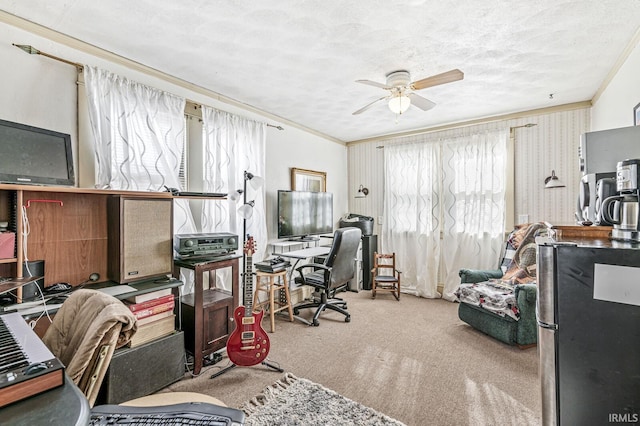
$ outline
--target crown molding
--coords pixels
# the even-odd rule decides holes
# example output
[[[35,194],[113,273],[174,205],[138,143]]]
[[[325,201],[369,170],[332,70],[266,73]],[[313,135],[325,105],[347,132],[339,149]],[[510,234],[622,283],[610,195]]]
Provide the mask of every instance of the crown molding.
[[[335,143],[346,145],[344,141],[317,131],[276,115],[228,97],[211,90],[176,77],[156,69],[103,49],[73,37],[68,36],[59,32],[0,10],[0,22],[7,24],[42,37],[65,46],[120,65],[136,71],[165,81],[188,90],[215,100],[247,111],[275,121],[287,126],[293,127]],[[196,103],[194,100],[189,102]]]

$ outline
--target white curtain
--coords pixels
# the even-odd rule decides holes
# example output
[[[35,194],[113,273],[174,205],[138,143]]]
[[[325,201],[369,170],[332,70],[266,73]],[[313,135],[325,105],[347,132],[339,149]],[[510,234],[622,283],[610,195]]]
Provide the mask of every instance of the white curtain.
[[[458,270],[463,267],[474,268],[498,262],[504,232],[505,218],[505,195],[507,130],[503,130],[439,140],[419,136],[412,138],[412,143],[396,143],[385,145],[384,153],[385,187],[382,235],[382,251],[396,253],[402,276],[402,291],[424,297],[433,298],[442,296],[448,300],[455,300],[453,293],[459,283]],[[437,290],[439,276],[444,280],[444,294],[440,295]]]
[[[202,106],[204,157],[204,190],[208,192],[222,192],[233,193],[239,189],[243,189],[245,171],[265,179],[265,162],[266,124],[250,120],[205,106]],[[243,194],[237,202],[229,198],[226,202],[214,201],[205,202],[203,206],[202,223],[203,232],[230,232],[238,235],[243,241],[243,220],[238,213],[238,208],[242,206]],[[267,235],[265,207],[265,187],[254,188],[249,180],[247,184],[247,202],[254,201],[252,216],[246,221],[246,233],[253,237],[256,245],[256,251],[253,255],[254,261],[261,260],[265,257],[267,242]]]
[[[444,203],[443,207],[442,274],[444,281],[443,297],[448,300],[456,300],[454,293],[460,282],[458,273],[461,268],[477,269],[489,265],[497,265],[504,238],[506,212],[505,203],[508,129],[449,139],[442,142],[442,191]]]
[[[84,70],[90,120],[94,136],[96,167],[96,187],[101,188],[144,191],[164,191],[166,187],[181,189],[179,175],[184,149],[185,123],[184,117],[185,99],[133,81],[96,67],[85,66]],[[187,233],[195,231],[195,225],[186,200],[175,200],[174,205],[174,233]]]
[[[432,143],[417,143],[419,144],[391,145],[384,148],[385,186],[382,233],[383,249],[387,253],[395,252],[398,264],[398,269],[402,271],[402,291],[424,297],[432,298],[439,297],[437,290],[438,266],[440,255],[440,241],[441,222],[439,213],[441,208],[440,189],[440,145]]]

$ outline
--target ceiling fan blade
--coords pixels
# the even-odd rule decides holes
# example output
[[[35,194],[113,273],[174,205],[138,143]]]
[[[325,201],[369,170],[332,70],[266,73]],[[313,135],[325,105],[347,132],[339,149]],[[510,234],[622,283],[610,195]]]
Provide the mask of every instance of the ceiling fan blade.
[[[351,114],[353,115],[357,115],[365,111],[375,104],[376,103],[380,101],[389,98],[386,96],[379,98],[368,104],[356,111]]]
[[[356,80],[356,82],[363,84],[372,86],[384,89],[391,89],[393,88],[385,84],[369,80]]]
[[[435,103],[425,98],[414,93],[411,93],[407,95],[411,100],[412,105],[413,105],[424,111],[426,111],[432,108],[436,105]]]
[[[464,78],[464,73],[458,69],[454,69],[443,73],[422,79],[411,83],[410,87],[414,90],[420,90],[426,88],[461,80]]]

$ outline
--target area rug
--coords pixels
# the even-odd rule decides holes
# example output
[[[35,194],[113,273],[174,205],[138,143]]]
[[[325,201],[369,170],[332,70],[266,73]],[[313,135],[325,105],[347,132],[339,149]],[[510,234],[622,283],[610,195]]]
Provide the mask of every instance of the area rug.
[[[263,390],[261,394],[244,404],[241,408],[247,416],[245,426],[299,425],[301,426],[330,425],[404,426],[404,424],[370,408],[342,396],[334,391],[303,378],[299,378],[287,372],[282,379]]]

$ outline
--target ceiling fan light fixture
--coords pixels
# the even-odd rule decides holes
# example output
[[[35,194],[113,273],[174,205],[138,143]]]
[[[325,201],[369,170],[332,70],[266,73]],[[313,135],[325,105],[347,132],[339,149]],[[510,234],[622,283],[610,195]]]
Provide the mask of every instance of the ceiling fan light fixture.
[[[388,104],[389,108],[393,113],[398,114],[402,114],[407,111],[411,103],[410,97],[403,95],[399,96],[395,96],[390,99]]]

